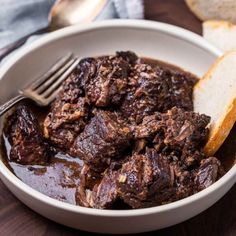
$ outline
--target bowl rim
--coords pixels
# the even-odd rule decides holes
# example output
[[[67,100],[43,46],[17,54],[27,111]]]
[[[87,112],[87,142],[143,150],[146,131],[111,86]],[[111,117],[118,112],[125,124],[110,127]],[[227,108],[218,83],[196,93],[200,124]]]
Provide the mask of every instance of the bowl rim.
[[[11,67],[19,60],[32,51],[54,40],[80,33],[107,28],[133,28],[138,29],[160,31],[163,33],[168,34],[189,42],[212,53],[216,56],[220,56],[222,53],[200,36],[183,28],[164,23],[145,20],[108,20],[104,21],[90,23],[82,26],[71,26],[51,33],[20,49],[0,67],[0,80]],[[0,173],[1,179],[6,179],[16,188],[35,199],[53,207],[80,214],[89,215],[108,217],[127,217],[145,215],[153,214],[172,210],[205,198],[209,194],[218,190],[233,178],[236,179],[236,164],[221,178],[216,182],[207,188],[195,194],[183,199],[165,205],[141,209],[119,210],[108,210],[87,208],[59,201],[48,196],[30,187],[14,175],[6,166],[2,160],[0,160]]]

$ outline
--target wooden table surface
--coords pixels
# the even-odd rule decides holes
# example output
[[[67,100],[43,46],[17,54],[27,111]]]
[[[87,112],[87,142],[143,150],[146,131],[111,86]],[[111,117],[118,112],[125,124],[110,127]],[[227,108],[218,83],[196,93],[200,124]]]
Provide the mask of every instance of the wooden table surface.
[[[81,235],[86,233],[68,228],[55,223],[37,214],[24,205],[10,193],[6,187],[0,181],[0,236],[15,236],[48,235],[52,236],[57,235]],[[236,235],[236,184],[222,199],[209,209],[197,216],[183,223],[155,232],[156,235],[164,236],[165,235],[204,235]],[[183,0],[144,0],[145,4],[145,18],[177,25],[195,32],[201,34],[201,23],[188,9],[185,5]]]

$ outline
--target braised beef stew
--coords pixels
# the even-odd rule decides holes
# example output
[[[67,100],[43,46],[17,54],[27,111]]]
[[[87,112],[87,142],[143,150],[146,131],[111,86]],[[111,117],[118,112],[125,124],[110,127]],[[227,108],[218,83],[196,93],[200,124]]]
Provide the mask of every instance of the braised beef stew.
[[[115,56],[106,56],[82,59],[75,70],[64,83],[56,99],[48,109],[37,108],[29,102],[21,103],[6,120],[1,148],[9,167],[17,177],[30,186],[43,193],[59,200],[86,207],[105,209],[134,209],[161,205],[187,197],[209,186],[220,178],[224,173],[224,168],[219,159],[205,156],[202,149],[208,137],[208,125],[211,117],[193,112],[192,91],[197,80],[195,76],[176,67],[159,61],[141,58],[132,52],[117,52]]]

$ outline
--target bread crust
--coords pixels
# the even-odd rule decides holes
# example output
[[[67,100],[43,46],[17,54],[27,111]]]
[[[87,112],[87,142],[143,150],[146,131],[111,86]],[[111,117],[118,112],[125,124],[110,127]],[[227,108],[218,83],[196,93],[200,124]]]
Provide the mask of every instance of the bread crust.
[[[208,156],[213,156],[223,143],[229,134],[236,120],[236,99],[233,99],[231,104],[230,104],[228,108],[227,113],[221,120],[217,126],[211,131],[210,130],[209,138],[204,148],[204,153]]]
[[[225,28],[227,30],[231,30],[235,28],[236,28],[236,25],[228,21],[222,20],[210,20],[203,22],[203,27],[209,27],[213,29],[221,28]]]

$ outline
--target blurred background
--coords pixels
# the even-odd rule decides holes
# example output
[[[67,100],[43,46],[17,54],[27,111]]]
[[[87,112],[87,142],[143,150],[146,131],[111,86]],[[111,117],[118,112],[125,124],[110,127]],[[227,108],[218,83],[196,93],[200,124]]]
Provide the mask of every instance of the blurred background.
[[[94,21],[119,18],[128,19],[143,19],[160,21],[176,25],[190,30],[196,33],[201,34],[210,42],[222,50],[236,49],[236,44],[230,39],[236,37],[236,32],[233,23],[236,22],[236,1],[234,0],[146,0],[0,0],[1,7],[0,10],[0,60],[17,48],[21,46],[30,38],[30,42],[36,39],[40,35],[65,27],[72,25],[82,25]],[[228,45],[225,49],[224,43]]]

